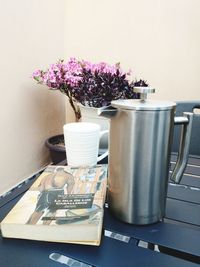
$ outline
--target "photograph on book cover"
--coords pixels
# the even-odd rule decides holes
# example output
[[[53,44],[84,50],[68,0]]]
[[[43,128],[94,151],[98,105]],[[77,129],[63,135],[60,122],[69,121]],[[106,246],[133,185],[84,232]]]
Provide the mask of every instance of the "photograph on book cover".
[[[34,210],[26,223],[29,224],[62,224],[75,223],[77,224],[83,220],[88,220],[88,224],[98,224],[101,217],[102,200],[98,200],[102,198],[100,189],[101,179],[105,177],[106,169],[99,166],[92,168],[77,168],[49,166],[46,170],[43,177],[35,184],[31,191],[37,190],[40,193],[38,193],[36,205]]]

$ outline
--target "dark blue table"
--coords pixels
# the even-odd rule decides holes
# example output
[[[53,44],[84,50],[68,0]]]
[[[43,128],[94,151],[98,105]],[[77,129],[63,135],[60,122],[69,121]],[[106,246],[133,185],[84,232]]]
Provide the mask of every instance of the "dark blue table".
[[[168,266],[173,267],[191,267],[200,265],[200,158],[190,156],[186,171],[180,185],[175,185],[169,182],[167,203],[166,210],[166,216],[162,222],[147,226],[135,226],[123,223],[117,220],[109,213],[109,209],[105,208],[104,224],[102,242],[100,247],[54,243],[12,239],[4,239],[0,236],[0,267],[9,267],[13,266],[26,267],[40,267],[65,266],[58,262],[60,260],[67,259],[68,266],[80,266],[127,267],[138,266],[136,267],[155,266],[164,267]],[[0,200],[0,221],[4,217],[34,181],[35,177],[15,190]],[[172,169],[176,158],[175,154],[172,158]],[[73,263],[69,258],[79,260]],[[63,255],[68,258],[57,257]],[[159,248],[162,252],[157,252]],[[55,261],[49,258],[54,258]]]

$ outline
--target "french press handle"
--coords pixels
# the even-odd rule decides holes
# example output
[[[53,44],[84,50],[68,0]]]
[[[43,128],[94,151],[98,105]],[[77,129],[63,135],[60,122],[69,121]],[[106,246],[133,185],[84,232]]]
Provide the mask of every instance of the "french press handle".
[[[137,86],[139,87],[134,87],[133,90],[135,93],[140,93],[140,99],[143,103],[147,98],[147,95],[150,93],[155,93],[155,89],[153,88],[147,87],[143,87]]]
[[[193,113],[185,112],[183,113],[183,117],[175,117],[174,120],[174,124],[177,125],[182,125],[180,140],[178,155],[177,161],[174,169],[170,178],[174,183],[180,183],[182,176],[187,165],[187,159],[188,161],[190,143],[191,137],[192,127],[193,117]]]

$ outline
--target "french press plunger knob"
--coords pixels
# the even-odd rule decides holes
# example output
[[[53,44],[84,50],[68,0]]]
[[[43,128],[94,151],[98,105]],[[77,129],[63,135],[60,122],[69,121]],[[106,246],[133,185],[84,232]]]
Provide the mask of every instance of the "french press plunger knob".
[[[154,88],[146,87],[141,87],[137,86],[139,87],[134,87],[133,90],[135,93],[140,93],[140,98],[143,103],[147,98],[147,94],[150,93],[155,93],[155,89]]]

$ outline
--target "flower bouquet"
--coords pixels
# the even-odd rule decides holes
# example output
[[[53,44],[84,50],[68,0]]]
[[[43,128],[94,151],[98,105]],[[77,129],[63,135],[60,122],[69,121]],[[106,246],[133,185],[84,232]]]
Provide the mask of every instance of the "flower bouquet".
[[[62,60],[55,64],[51,64],[47,70],[37,70],[33,72],[32,77],[39,83],[45,85],[50,89],[55,90],[59,90],[67,96],[75,114],[77,120],[81,119],[80,107],[75,103],[80,103],[85,106],[98,108],[110,105],[112,100],[123,99],[140,98],[139,94],[133,92],[133,86],[148,86],[145,81],[142,80],[129,82],[128,77],[131,73],[122,71],[119,63],[112,65],[103,62],[99,63],[93,63],[82,60],[80,61],[75,58],[70,58],[68,62],[66,63]]]

